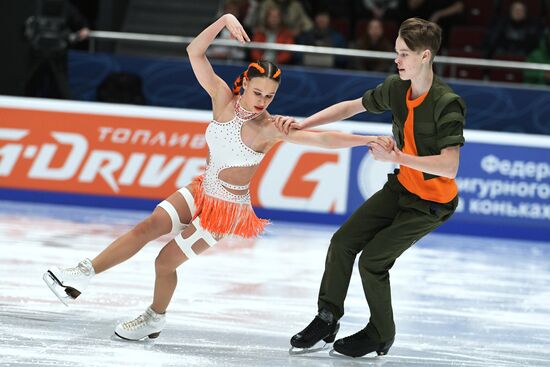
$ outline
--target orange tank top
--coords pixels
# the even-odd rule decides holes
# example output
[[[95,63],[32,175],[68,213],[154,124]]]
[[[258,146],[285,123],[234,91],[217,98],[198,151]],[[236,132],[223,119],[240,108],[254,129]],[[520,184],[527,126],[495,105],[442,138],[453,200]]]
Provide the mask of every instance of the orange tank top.
[[[442,203],[448,203],[457,195],[458,189],[455,180],[447,177],[438,177],[427,180],[424,179],[422,172],[406,166],[401,166],[397,177],[400,183],[410,192],[417,195],[422,199]],[[410,99],[412,90],[409,87],[406,97],[406,101],[408,112],[404,127],[404,143],[402,152],[411,155],[418,156],[414,135],[414,109],[420,105],[424,100],[428,92],[414,99]]]

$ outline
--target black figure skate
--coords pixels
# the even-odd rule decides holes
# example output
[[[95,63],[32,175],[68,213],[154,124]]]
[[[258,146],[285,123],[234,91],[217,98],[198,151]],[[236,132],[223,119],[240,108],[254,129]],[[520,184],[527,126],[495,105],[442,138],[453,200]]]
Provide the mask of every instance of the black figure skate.
[[[343,355],[351,357],[360,357],[372,352],[376,352],[380,356],[387,354],[394,341],[394,338],[382,343],[373,341],[367,336],[366,329],[362,329],[362,330],[350,336],[337,340],[333,345],[333,350]]]
[[[291,346],[289,353],[293,355],[311,353],[323,350],[328,349],[328,344],[334,342],[337,333],[339,329],[339,322],[335,320],[331,312],[326,310],[321,310],[317,316],[313,320],[306,328],[292,337],[290,341]]]

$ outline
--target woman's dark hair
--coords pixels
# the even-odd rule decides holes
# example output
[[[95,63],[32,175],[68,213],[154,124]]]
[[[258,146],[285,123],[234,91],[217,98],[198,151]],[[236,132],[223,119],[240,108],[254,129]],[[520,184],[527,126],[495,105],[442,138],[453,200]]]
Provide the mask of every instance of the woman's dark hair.
[[[280,82],[281,78],[281,69],[275,64],[269,61],[261,60],[256,62],[250,63],[245,71],[238,76],[233,85],[233,94],[238,95],[242,86],[244,79],[248,79],[249,80],[256,77],[264,77],[272,79],[277,82]]]

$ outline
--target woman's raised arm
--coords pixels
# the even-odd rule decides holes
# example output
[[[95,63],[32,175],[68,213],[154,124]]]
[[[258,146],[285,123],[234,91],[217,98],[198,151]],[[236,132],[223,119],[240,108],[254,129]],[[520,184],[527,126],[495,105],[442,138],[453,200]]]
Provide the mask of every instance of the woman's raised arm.
[[[211,97],[213,100],[230,99],[233,97],[232,92],[228,85],[216,74],[206,56],[206,50],[215,38],[224,27],[228,29],[233,37],[242,43],[251,41],[250,40],[244,29],[237,19],[231,14],[225,14],[201,32],[187,47],[187,52],[194,72],[200,84]]]

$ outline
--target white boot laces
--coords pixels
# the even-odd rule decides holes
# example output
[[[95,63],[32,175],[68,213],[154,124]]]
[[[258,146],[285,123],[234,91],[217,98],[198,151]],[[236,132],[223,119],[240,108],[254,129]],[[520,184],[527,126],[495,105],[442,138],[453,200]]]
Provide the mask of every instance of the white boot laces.
[[[139,316],[135,319],[130,321],[124,322],[123,325],[124,329],[132,331],[140,328],[145,326],[147,324],[148,318],[146,313]]]
[[[76,276],[82,275],[83,273],[85,274],[79,263],[79,265],[78,266],[70,268],[63,269],[63,273],[64,272],[69,275]]]
[[[79,264],[75,267],[68,268],[62,269],[62,272],[69,275],[74,276],[78,276],[82,275],[89,276],[92,274],[92,270],[91,261],[90,263],[87,259],[77,263]]]

